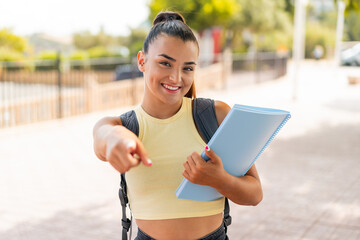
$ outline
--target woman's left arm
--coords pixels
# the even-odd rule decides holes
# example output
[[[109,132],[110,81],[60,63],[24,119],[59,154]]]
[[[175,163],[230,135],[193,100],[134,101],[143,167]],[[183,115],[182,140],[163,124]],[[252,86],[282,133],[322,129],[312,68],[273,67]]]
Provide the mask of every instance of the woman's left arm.
[[[185,169],[183,173],[184,177],[190,181],[197,184],[206,185],[216,188],[220,193],[235,203],[242,205],[252,205],[254,206],[261,202],[262,198],[262,189],[260,179],[254,164],[244,176],[236,177],[231,175],[224,170],[221,160],[213,150],[209,149],[205,153],[211,160],[205,162],[201,157],[199,153],[195,152],[188,156],[187,160],[184,164]],[[230,107],[226,104],[219,101],[215,101],[215,107],[216,115],[219,125],[221,124],[227,114],[230,110]]]

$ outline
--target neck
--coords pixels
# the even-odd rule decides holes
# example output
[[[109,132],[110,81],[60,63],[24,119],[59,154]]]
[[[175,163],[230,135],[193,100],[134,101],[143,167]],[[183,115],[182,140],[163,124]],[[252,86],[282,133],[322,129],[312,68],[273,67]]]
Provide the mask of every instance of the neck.
[[[160,119],[166,119],[171,117],[177,113],[180,109],[182,105],[182,99],[178,102],[171,104],[158,101],[154,99],[151,101],[145,101],[145,97],[142,102],[141,106],[145,112],[149,114],[151,116]]]

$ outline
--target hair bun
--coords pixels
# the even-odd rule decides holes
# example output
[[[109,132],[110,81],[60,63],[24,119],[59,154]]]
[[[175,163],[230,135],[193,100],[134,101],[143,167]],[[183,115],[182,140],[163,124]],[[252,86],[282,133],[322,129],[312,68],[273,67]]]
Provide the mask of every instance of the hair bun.
[[[153,22],[153,26],[160,23],[168,21],[172,21],[177,20],[183,22],[185,25],[185,20],[181,14],[176,12],[168,11],[164,12],[162,12],[158,13]]]

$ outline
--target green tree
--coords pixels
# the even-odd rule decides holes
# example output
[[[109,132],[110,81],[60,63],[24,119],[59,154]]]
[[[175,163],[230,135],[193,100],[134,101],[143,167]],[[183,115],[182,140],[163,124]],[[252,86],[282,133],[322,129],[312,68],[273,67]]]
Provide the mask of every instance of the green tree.
[[[342,0],[345,4],[345,15],[347,15],[354,11],[359,13],[360,11],[360,0]],[[335,4],[337,4],[338,0],[334,0]]]
[[[289,40],[292,36],[292,27],[290,15],[285,10],[286,6],[284,1],[253,0],[252,1],[242,0],[237,0],[242,7],[236,18],[233,19],[231,26],[230,26],[234,33],[234,39],[244,38],[242,37],[244,29],[251,34],[250,42],[246,42],[246,38],[242,40],[247,44],[254,49],[263,50],[275,50],[280,45],[285,45],[289,48]],[[273,39],[282,39],[285,41],[279,42],[270,40]],[[235,49],[239,46],[233,46]]]
[[[88,53],[90,58],[99,58],[110,57],[114,55],[105,47],[101,45],[99,45],[94,47],[93,47],[87,50]]]
[[[15,51],[5,47],[0,47],[0,62],[5,61],[13,61],[22,60],[24,57],[22,53]]]
[[[78,49],[88,49],[97,46],[98,43],[97,42],[95,37],[88,31],[82,31],[84,32],[80,32],[73,34],[73,42],[74,46]]]
[[[231,23],[232,18],[240,11],[240,6],[237,0],[186,0],[182,1],[164,0],[151,0],[149,4],[150,12],[149,20],[152,21],[158,12],[166,10],[179,12],[183,15],[187,22],[190,27],[197,31],[201,31],[212,26],[226,26]]]
[[[289,27],[290,20],[288,16],[285,11],[285,7],[284,2],[280,1],[256,0],[249,1],[245,0],[239,0],[243,9],[240,13],[240,23],[242,28],[246,28],[250,30],[255,33],[265,33],[271,31],[275,29],[282,30],[287,30],[288,25]]]
[[[17,52],[24,52],[27,46],[26,40],[23,38],[14,34],[8,29],[4,28],[5,29],[0,30],[0,47],[5,47],[9,49],[13,50]]]
[[[73,35],[73,43],[76,48],[85,50],[98,46],[102,46],[107,47],[111,45],[116,43],[116,38],[115,38],[110,35],[106,34],[103,28],[101,28],[99,32],[96,34],[92,34],[88,31],[79,32],[74,34]]]
[[[318,22],[317,22],[312,21],[308,22],[306,27],[305,46],[305,58],[312,58],[313,56],[313,51],[316,45],[319,45],[323,47],[324,51],[324,56],[328,55],[327,50],[330,49],[334,49],[335,45],[335,39],[336,33],[334,28],[329,28],[325,26]]]
[[[348,14],[345,18],[345,29],[344,40],[347,41],[360,41],[360,15],[359,13],[355,11],[352,11],[348,13]]]
[[[138,51],[142,50],[143,44],[144,41],[147,35],[147,31],[141,28],[132,28],[130,29],[130,33],[129,35],[124,41],[125,44],[129,50],[129,57],[132,58],[136,57]]]
[[[26,39],[23,38],[12,33],[13,32],[9,29],[5,28],[0,30],[0,61],[9,61],[20,60],[24,58],[24,53],[25,53],[30,50],[26,40]]]
[[[284,1],[285,5],[285,10],[289,15],[291,18],[292,19],[293,19],[294,13],[294,4],[295,0],[284,0],[285,2]]]

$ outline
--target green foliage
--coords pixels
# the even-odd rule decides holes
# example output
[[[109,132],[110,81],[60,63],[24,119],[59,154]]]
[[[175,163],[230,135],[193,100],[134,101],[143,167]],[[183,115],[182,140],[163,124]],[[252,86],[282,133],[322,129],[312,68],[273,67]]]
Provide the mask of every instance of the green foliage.
[[[242,6],[242,10],[240,13],[240,17],[236,27],[245,28],[249,29],[251,32],[263,34],[272,31],[276,29],[285,31],[289,29],[291,24],[291,20],[288,15],[285,11],[285,3],[282,1],[255,0],[250,1],[246,0],[238,0]]]
[[[26,48],[27,44],[25,39],[12,33],[10,30],[5,28],[5,29],[0,30],[0,47],[5,47],[16,52],[24,52]]]
[[[290,51],[288,50],[292,48],[292,38],[293,36],[287,32],[275,30],[271,32],[262,36],[259,41],[258,44],[258,50],[261,51],[267,52],[272,51]]]
[[[286,5],[284,1],[278,1],[256,0],[249,1],[245,0],[238,0],[239,4],[243,7],[230,26],[234,33],[232,48],[235,49],[242,49],[241,44],[246,46],[248,48],[259,51],[273,51],[280,48],[284,48],[288,49],[291,48],[292,28],[290,13],[286,12]],[[249,36],[239,43],[239,35],[243,35],[245,29]]]
[[[97,44],[96,39],[89,31],[85,31],[83,32],[75,33],[73,36],[73,44],[76,48],[81,49],[88,49],[96,46]]]
[[[117,64],[104,63],[94,62],[96,63],[91,63],[91,59],[98,58],[114,57],[118,56],[116,55],[103,46],[97,46],[87,50],[90,62],[90,68],[96,70],[113,70],[116,66]]]
[[[57,51],[51,50],[46,50],[48,51],[44,51],[40,52],[38,56],[37,57],[38,60],[56,60],[58,56],[58,55]]]
[[[344,40],[347,41],[360,41],[360,15],[359,13],[355,11],[351,11],[345,18],[345,29]]]
[[[261,49],[276,49],[280,45],[285,45],[290,47],[292,34],[291,16],[293,11],[293,6],[291,0],[274,1],[262,0],[229,0],[225,1],[215,0],[202,0],[198,1],[194,0],[175,1],[167,0],[152,0],[149,5],[150,7],[150,17],[151,21],[159,11],[167,10],[180,12],[185,18],[188,24],[194,29],[200,31],[209,27],[216,26],[222,26],[228,31],[232,33],[232,37],[230,38],[231,46],[234,50],[240,50],[242,51],[251,45],[252,46]],[[241,35],[244,29],[251,32],[253,42],[249,43],[245,42]]]
[[[129,57],[132,58],[136,57],[138,51],[142,50],[143,44],[147,35],[147,31],[143,30],[145,29],[138,28],[136,29],[130,29],[130,34],[127,38],[125,42],[125,44],[129,50]]]
[[[73,69],[79,70],[81,69],[85,69],[89,67],[88,65],[87,59],[89,58],[89,54],[87,51],[83,50],[78,50],[74,52],[69,56],[70,64],[70,68]]]
[[[35,69],[35,70],[42,71],[52,70],[56,70],[57,68],[57,66],[58,52],[54,50],[46,50],[48,51],[43,51],[38,54],[38,56],[36,56],[36,60],[41,60],[36,64]]]
[[[15,61],[22,60],[24,58],[22,53],[15,51],[7,47],[1,47],[0,45],[0,62],[5,61]]]
[[[70,68],[73,69],[80,69],[89,68],[97,70],[113,70],[116,64],[102,63],[91,61],[91,59],[97,58],[118,57],[122,57],[121,53],[113,49],[119,49],[119,43],[123,43],[128,38],[124,37],[114,37],[109,35],[105,33],[103,27],[97,34],[93,35],[88,31],[77,33],[73,35],[73,43],[78,50],[70,56],[70,60],[82,60],[80,61],[72,61]]]
[[[73,36],[73,43],[76,48],[85,50],[96,47],[97,46],[109,46],[115,43],[116,42],[116,38],[115,38],[110,35],[106,34],[103,28],[102,27],[98,33],[94,35],[87,31],[76,33]]]
[[[89,56],[88,52],[83,50],[77,50],[71,54],[69,58],[71,60],[83,60],[88,58]]]
[[[316,22],[308,22],[306,27],[305,48],[305,58],[312,58],[313,56],[313,51],[316,45],[319,45],[323,47],[325,57],[327,54],[327,49],[332,48],[334,48],[335,44],[335,40],[336,34],[335,30],[324,26]]]
[[[345,4],[345,14],[346,16],[350,14],[352,12],[357,12],[359,15],[360,9],[360,0],[342,0]],[[337,4],[338,0],[334,0],[335,4]]]
[[[325,11],[321,12],[319,16],[317,18],[319,22],[321,22],[322,25],[325,26],[329,28],[336,28],[337,20],[337,13],[334,9],[334,11]]]
[[[87,50],[89,58],[96,58],[111,57],[112,55],[112,53],[105,47],[100,45],[100,46],[93,47]]]
[[[149,18],[151,22],[157,14],[161,11],[167,10],[180,12],[184,17],[188,25],[195,30],[200,31],[212,26],[228,26],[232,18],[238,13],[241,8],[237,0],[186,0],[182,1],[162,0],[151,0],[149,4],[150,12]]]
[[[289,15],[291,18],[292,20],[294,16],[294,9],[295,11],[294,7],[295,1],[293,0],[285,0],[285,10]]]
[[[13,61],[20,60],[24,59],[23,53],[27,50],[28,47],[25,39],[12,33],[9,29],[4,28],[0,30],[0,61]]]

